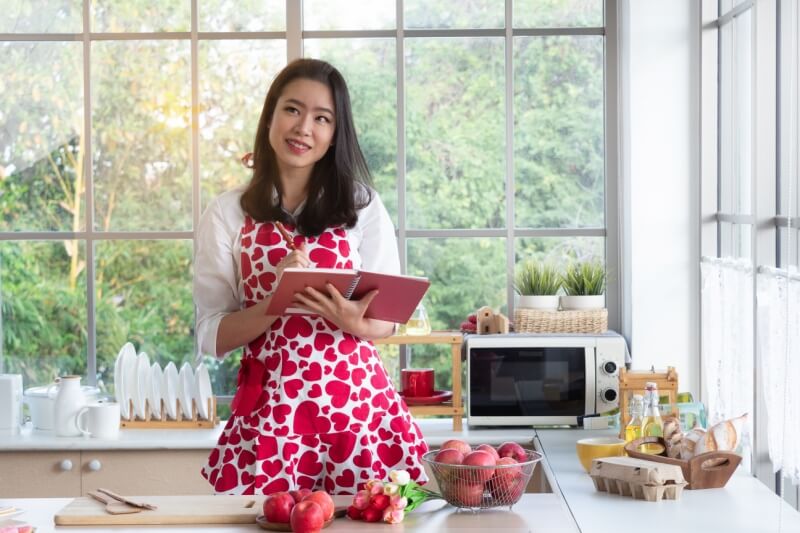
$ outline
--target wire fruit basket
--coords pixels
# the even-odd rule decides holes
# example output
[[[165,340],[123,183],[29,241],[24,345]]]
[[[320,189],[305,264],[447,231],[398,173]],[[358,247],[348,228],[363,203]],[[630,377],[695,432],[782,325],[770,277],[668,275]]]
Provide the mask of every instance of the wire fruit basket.
[[[442,498],[455,507],[473,510],[507,506],[511,508],[521,498],[538,462],[543,458],[538,452],[526,449],[527,460],[522,462],[489,466],[481,466],[441,463],[433,459],[440,450],[433,450],[424,454],[422,458],[429,465],[439,487]]]

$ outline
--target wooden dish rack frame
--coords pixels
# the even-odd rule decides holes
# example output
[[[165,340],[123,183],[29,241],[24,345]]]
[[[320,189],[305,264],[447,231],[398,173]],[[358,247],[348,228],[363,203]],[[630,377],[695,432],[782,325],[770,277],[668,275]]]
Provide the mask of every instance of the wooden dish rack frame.
[[[408,406],[410,411],[413,415],[448,415],[453,417],[453,431],[462,431],[462,418],[465,412],[462,399],[462,379],[461,348],[463,341],[463,334],[457,331],[434,331],[427,335],[395,335],[372,342],[377,345],[450,344],[451,348],[452,380],[452,400],[440,404]]]
[[[169,419],[165,408],[166,402],[161,400],[161,418],[152,417],[149,400],[146,400],[144,420],[136,419],[133,406],[133,401],[129,399],[129,407],[130,419],[121,418],[120,427],[131,429],[181,429],[214,428],[220,421],[217,415],[216,407],[217,403],[216,396],[212,395],[208,400],[208,411],[209,415],[207,421],[199,417],[196,401],[192,399],[192,418],[184,418],[180,399],[176,400],[177,409],[175,419]]]

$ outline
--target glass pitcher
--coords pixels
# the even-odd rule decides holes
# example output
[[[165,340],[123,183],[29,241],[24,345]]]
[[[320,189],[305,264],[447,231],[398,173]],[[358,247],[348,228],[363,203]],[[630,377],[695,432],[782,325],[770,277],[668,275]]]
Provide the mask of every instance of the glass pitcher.
[[[421,336],[431,334],[431,325],[426,311],[424,305],[420,302],[403,328],[402,329],[404,334],[409,335]]]

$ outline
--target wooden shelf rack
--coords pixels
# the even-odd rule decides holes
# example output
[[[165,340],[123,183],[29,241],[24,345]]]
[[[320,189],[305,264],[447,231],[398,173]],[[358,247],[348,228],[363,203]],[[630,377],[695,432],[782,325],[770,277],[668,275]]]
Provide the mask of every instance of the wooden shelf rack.
[[[463,334],[457,331],[434,331],[427,335],[396,335],[373,342],[377,345],[450,344],[451,348],[452,376],[452,400],[444,403],[432,405],[408,406],[413,415],[443,415],[452,416],[454,431],[461,431],[464,412],[462,396],[462,387],[461,346],[463,342]]]

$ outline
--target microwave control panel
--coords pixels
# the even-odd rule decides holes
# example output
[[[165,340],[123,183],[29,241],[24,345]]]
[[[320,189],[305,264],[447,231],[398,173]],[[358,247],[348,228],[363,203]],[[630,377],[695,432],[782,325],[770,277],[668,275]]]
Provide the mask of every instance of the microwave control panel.
[[[609,411],[619,407],[619,369],[625,365],[625,340],[621,337],[597,337],[595,362],[597,366],[595,370],[597,398],[596,403],[596,412],[601,413]]]

